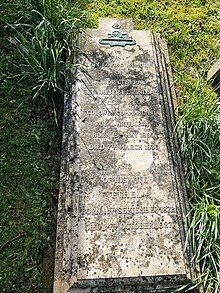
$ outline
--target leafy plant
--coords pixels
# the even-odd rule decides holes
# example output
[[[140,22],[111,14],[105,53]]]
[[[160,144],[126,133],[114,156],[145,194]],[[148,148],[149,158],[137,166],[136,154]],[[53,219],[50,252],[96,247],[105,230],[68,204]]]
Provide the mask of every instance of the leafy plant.
[[[5,293],[12,292],[42,292],[46,286],[43,279],[48,278],[48,265],[43,264],[45,259],[45,251],[55,248],[55,221],[54,217],[59,174],[60,131],[54,122],[53,113],[62,113],[62,105],[65,81],[66,59],[69,55],[77,52],[77,32],[83,21],[81,10],[75,4],[70,6],[67,1],[29,0],[13,0],[7,1],[1,0],[1,24],[0,49],[2,57],[0,61],[0,77],[1,85],[0,106],[1,110],[0,121],[0,171],[0,235],[0,292]],[[59,115],[57,115],[58,125],[62,123]],[[55,256],[51,255],[52,264]],[[49,273],[53,274],[52,268]]]
[[[77,50],[77,29],[84,25],[85,19],[82,12],[81,5],[89,12],[91,27],[97,25],[98,17],[129,17],[133,19],[136,29],[148,29],[161,33],[168,43],[179,103],[178,129],[184,166],[186,182],[191,205],[191,213],[192,217],[190,235],[193,245],[194,259],[200,266],[202,274],[199,281],[204,285],[205,293],[219,292],[219,238],[219,196],[220,192],[219,131],[219,104],[204,80],[206,71],[219,56],[220,43],[218,42],[219,26],[219,1],[215,0],[170,1],[120,0],[104,1],[78,0],[12,0],[8,1],[0,0],[4,12],[1,16],[2,32],[0,46],[2,57],[0,62],[1,70],[2,93],[0,99],[2,112],[1,123],[1,176],[0,185],[2,222],[0,227],[3,243],[26,231],[29,235],[17,240],[4,248],[1,254],[1,292],[37,292],[41,291],[42,259],[42,252],[54,228],[48,213],[54,181],[58,182],[58,174],[54,174],[54,163],[52,159],[54,153],[51,149],[59,141],[54,135],[54,124],[45,114],[46,105],[40,110],[42,100],[46,104],[50,101],[57,107],[63,96],[66,57]],[[12,32],[2,26],[5,21],[14,23]],[[29,104],[26,94],[31,92],[30,96],[37,102],[35,107]],[[8,77],[12,72],[17,74],[13,80],[16,84],[16,88]],[[14,46],[8,45],[8,35],[10,35]],[[17,68],[11,66],[10,61],[17,62]],[[195,78],[199,73],[200,79]]]
[[[19,82],[25,80],[30,86],[30,90],[33,99],[38,98],[42,98],[46,101],[52,101],[55,115],[55,104],[61,100],[62,102],[63,93],[65,85],[65,80],[66,58],[78,51],[77,42],[78,31],[82,24],[82,11],[75,5],[69,5],[68,1],[50,0],[29,0],[24,5],[19,2],[19,18],[17,22],[11,26],[15,31],[15,36],[11,41],[17,46],[22,58],[19,67],[21,69],[20,78],[16,77]]]
[[[199,281],[204,287],[207,292],[219,292],[220,286],[220,205],[220,133],[220,102],[215,99],[211,92],[202,90],[203,86],[202,82],[198,82],[195,89],[188,98],[179,105],[179,110],[181,114],[177,124],[181,145],[181,152],[184,164],[186,182],[190,199],[192,219],[189,234],[191,240],[194,256],[192,260],[199,264],[201,272],[199,277]]]

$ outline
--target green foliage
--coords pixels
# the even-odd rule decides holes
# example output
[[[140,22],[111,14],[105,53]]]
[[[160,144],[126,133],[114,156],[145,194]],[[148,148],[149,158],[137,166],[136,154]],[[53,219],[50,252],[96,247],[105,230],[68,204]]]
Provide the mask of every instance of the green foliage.
[[[191,239],[194,256],[194,260],[200,265],[201,271],[200,281],[205,287],[207,292],[219,292],[220,287],[220,225],[220,154],[220,103],[213,96],[211,91],[203,91],[204,85],[198,83],[194,92],[191,92],[190,96],[180,103],[179,108],[181,115],[178,120],[178,128],[181,144],[180,146],[185,169],[185,174],[186,182],[191,201],[191,209],[192,219],[189,233]]]
[[[73,29],[77,29],[80,22],[78,18],[79,10],[75,6],[70,7],[67,1],[31,1],[19,0],[6,2],[1,0],[3,13],[0,20],[2,31],[0,38],[0,51],[2,57],[0,61],[0,81],[1,87],[0,106],[1,110],[0,119],[0,171],[0,292],[5,293],[22,292],[42,292],[42,286],[43,268],[42,263],[45,249],[51,246],[54,250],[55,218],[55,200],[53,194],[56,195],[59,177],[59,166],[57,160],[59,156],[60,142],[60,130],[55,123],[53,114],[56,105],[58,112],[58,125],[61,125],[62,103],[64,83],[65,63],[66,57],[77,50]]]
[[[14,96],[1,96],[0,103],[2,111],[1,127],[3,131],[0,141],[0,151],[2,155],[0,162],[1,175],[0,186],[0,208],[1,212],[0,231],[0,244],[3,245],[15,237],[25,233],[26,235],[8,244],[1,250],[0,257],[0,292],[38,292],[42,289],[41,284],[43,252],[46,246],[53,245],[53,240],[55,228],[55,222],[52,211],[53,204],[52,199],[52,192],[58,177],[58,170],[54,168],[53,156],[57,153],[57,131],[52,118],[48,118],[46,114],[43,118],[39,112],[38,117],[34,118],[31,110],[32,106],[29,102],[22,103],[22,97],[21,92],[15,91]],[[16,94],[20,97],[17,99]]]
[[[195,75],[199,71],[203,76],[212,61],[218,58],[218,53],[220,49],[220,45],[218,41],[219,27],[218,21],[220,18],[218,11],[219,7],[218,1],[189,1],[185,0],[177,1],[173,0],[165,1],[166,0],[158,1],[133,0],[129,1],[123,0],[103,1],[86,1],[85,7],[90,13],[92,26],[97,25],[98,17],[128,17],[133,20],[136,29],[149,29],[155,32],[159,32],[166,38],[171,57],[172,65],[175,72],[181,71]]]
[[[20,72],[20,78],[19,82],[24,79],[29,83],[33,98],[37,98],[41,97],[47,100],[52,100],[53,104],[55,99],[62,99],[65,82],[65,61],[68,55],[73,54],[78,50],[77,45],[77,29],[83,24],[78,16],[82,16],[80,10],[75,6],[70,6],[67,1],[51,0],[29,0],[23,5],[19,3],[19,17],[16,23],[10,25],[15,31],[15,36],[11,41],[16,45],[21,56],[22,61],[19,65]]]
[[[0,181],[1,245],[26,231],[26,235],[6,245],[0,255],[0,291],[5,293],[12,292],[40,292],[42,288],[42,252],[48,244],[53,245],[52,240],[55,227],[52,212],[53,202],[51,194],[58,181],[58,170],[54,166],[54,157],[58,150],[59,133],[51,115],[56,106],[61,104],[63,95],[66,57],[72,52],[79,51],[76,44],[77,36],[76,31],[86,21],[93,27],[97,25],[99,17],[132,17],[136,29],[148,29],[161,33],[168,43],[179,104],[177,129],[179,135],[187,188],[190,199],[192,221],[190,232],[195,261],[200,265],[202,273],[199,280],[204,286],[206,293],[219,292],[220,277],[219,268],[220,255],[219,232],[220,183],[219,130],[220,108],[214,93],[205,82],[206,72],[212,63],[219,57],[220,45],[218,41],[219,27],[219,1],[203,0],[164,0],[160,1],[150,0],[87,0],[78,1],[56,0],[12,0],[7,2],[0,0],[4,11],[0,20],[2,31],[0,50],[2,57],[0,63],[1,94],[0,101],[1,116],[0,121],[0,147],[1,157],[0,162],[1,176]],[[88,19],[82,18],[82,7],[89,13]],[[6,27],[5,22],[11,25]],[[51,109],[51,100],[54,104]]]

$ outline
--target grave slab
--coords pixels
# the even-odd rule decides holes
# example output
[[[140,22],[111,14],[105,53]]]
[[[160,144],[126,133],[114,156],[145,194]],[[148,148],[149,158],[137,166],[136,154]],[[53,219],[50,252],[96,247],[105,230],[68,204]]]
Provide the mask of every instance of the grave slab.
[[[207,74],[207,80],[211,82],[215,88],[217,93],[218,93],[219,96],[220,94],[220,58],[217,62],[212,65]]]
[[[187,201],[174,130],[174,120],[173,103],[175,95],[166,44],[159,35],[149,31],[133,30],[132,20],[127,19],[100,19],[99,29],[87,29],[82,38],[81,46],[85,53],[80,56],[81,67],[71,73],[72,86],[65,98],[63,130],[63,144],[60,183],[60,193],[57,222],[57,239],[54,293],[95,292],[173,292],[176,285],[191,283],[192,271],[189,266],[189,251],[186,243],[187,215]]]

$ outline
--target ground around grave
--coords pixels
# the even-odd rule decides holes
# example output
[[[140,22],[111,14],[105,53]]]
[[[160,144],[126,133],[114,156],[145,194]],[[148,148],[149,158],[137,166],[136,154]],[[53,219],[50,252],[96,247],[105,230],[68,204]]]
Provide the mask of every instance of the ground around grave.
[[[42,292],[42,277],[45,273],[43,266],[43,260],[44,252],[54,247],[55,225],[56,197],[59,172],[58,171],[57,153],[59,153],[60,141],[60,133],[55,125],[51,107],[47,104],[34,102],[29,96],[27,91],[28,85],[26,81],[19,82],[20,78],[12,78],[19,73],[18,65],[22,61],[15,47],[9,43],[9,37],[12,37],[12,31],[5,27],[5,21],[13,21],[14,8],[3,4],[1,12],[1,33],[0,50],[1,54],[0,69],[1,88],[0,105],[0,151],[1,155],[0,164],[0,212],[1,216],[0,229],[0,292]]]
[[[204,0],[182,1],[152,1],[138,0],[104,1],[84,1],[83,4],[88,13],[90,26],[96,27],[99,17],[132,17],[136,29],[148,29],[160,33],[167,40],[179,105],[178,110],[178,126],[187,187],[192,209],[192,230],[196,259],[200,262],[204,274],[205,292],[219,292],[220,277],[219,232],[219,203],[220,185],[219,130],[217,122],[220,112],[215,93],[210,85],[206,83],[206,73],[209,68],[219,57],[220,46],[219,39],[219,1]],[[1,81],[0,114],[0,150],[1,154],[0,165],[0,208],[1,214],[0,237],[0,292],[8,293],[15,292],[42,292],[44,281],[43,256],[48,247],[54,247],[54,243],[56,199],[59,174],[57,160],[60,144],[60,132],[54,121],[53,110],[51,106],[45,103],[34,103],[30,98],[25,81],[15,83],[15,79],[9,78],[18,73],[18,69],[14,64],[19,64],[21,58],[14,47],[8,43],[11,32],[3,26],[14,17],[6,1],[1,0],[2,7],[1,12],[1,49],[0,75]],[[47,292],[51,292],[49,284]]]

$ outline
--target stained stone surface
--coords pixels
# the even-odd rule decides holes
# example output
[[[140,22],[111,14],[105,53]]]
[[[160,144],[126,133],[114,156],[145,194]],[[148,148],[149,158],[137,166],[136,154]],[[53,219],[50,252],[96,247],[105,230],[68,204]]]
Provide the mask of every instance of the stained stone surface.
[[[146,31],[133,30],[131,21],[127,19],[101,19],[99,29],[88,29],[81,45],[87,54],[80,58],[83,65],[77,72],[72,72],[73,86],[65,100],[62,161],[58,218],[56,259],[54,292],[172,292],[175,285],[187,282],[191,279],[187,252],[184,248],[186,223],[186,201],[180,163],[176,150],[172,104],[173,90],[166,45],[159,35]],[[166,287],[171,285],[172,289]]]
[[[207,80],[212,82],[212,83],[215,87],[218,94],[220,95],[220,58],[217,62],[212,65],[208,72],[207,76]]]

